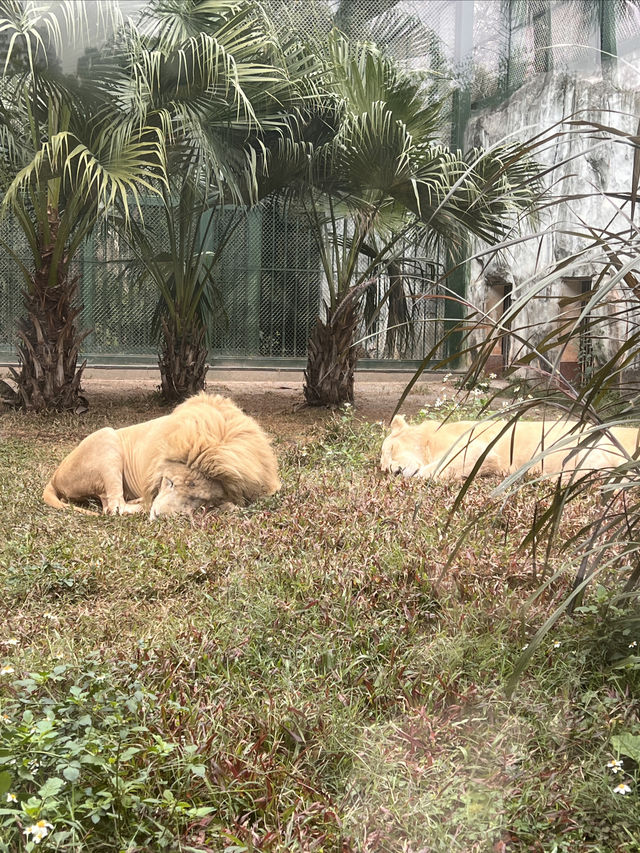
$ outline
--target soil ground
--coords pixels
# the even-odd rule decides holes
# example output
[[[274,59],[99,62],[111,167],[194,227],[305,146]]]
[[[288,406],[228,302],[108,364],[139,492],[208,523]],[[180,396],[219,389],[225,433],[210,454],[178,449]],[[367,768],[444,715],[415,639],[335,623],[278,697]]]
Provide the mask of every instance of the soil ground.
[[[231,398],[247,413],[257,418],[266,429],[283,437],[302,436],[333,415],[329,410],[304,406],[301,383],[296,380],[269,379],[248,381],[233,378],[225,381],[211,381],[207,383],[207,392],[222,394]],[[369,421],[381,421],[387,426],[411,374],[403,375],[390,381],[378,382],[369,379],[356,381],[355,398],[355,412],[357,417]],[[83,389],[91,408],[106,407],[116,399],[122,403],[156,391],[159,383],[154,379],[118,379],[88,378],[83,381]],[[426,381],[417,383],[401,407],[403,413],[411,417],[425,406],[433,403],[443,391],[451,393],[452,384],[431,377]]]

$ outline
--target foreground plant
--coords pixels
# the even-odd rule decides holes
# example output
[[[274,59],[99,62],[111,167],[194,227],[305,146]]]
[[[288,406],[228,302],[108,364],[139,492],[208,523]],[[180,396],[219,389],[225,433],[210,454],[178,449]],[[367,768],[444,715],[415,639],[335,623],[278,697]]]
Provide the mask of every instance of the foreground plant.
[[[575,574],[571,589],[550,613],[528,645],[516,667],[507,689],[512,689],[558,619],[579,609],[594,579],[608,588],[608,605],[626,625],[635,625],[640,575],[640,551],[636,534],[640,520],[640,502],[637,497],[639,452],[617,442],[612,431],[622,426],[638,429],[640,409],[634,370],[640,353],[639,300],[640,232],[634,218],[640,157],[636,138],[608,124],[576,118],[539,136],[526,146],[532,151],[573,135],[608,137],[608,144],[633,144],[636,148],[631,191],[613,196],[590,189],[584,194],[598,196],[611,214],[608,224],[585,222],[570,206],[574,198],[558,192],[543,203],[553,216],[543,232],[528,233],[519,240],[545,241],[553,228],[578,240],[578,249],[558,263],[539,270],[531,280],[517,284],[499,321],[483,307],[467,303],[467,317],[458,325],[466,366],[461,382],[469,389],[481,382],[491,358],[508,338],[516,355],[505,366],[504,377],[513,379],[511,400],[500,414],[513,422],[522,417],[536,418],[542,405],[548,418],[567,417],[576,421],[583,436],[581,450],[593,445],[603,436],[618,447],[617,458],[584,476],[564,477],[546,502],[537,507],[522,546],[547,553],[559,545],[567,558],[564,566],[548,577],[531,600],[545,595],[550,585],[567,569]],[[552,320],[533,308],[544,290],[559,290],[565,278],[584,276],[585,265],[593,271],[590,288],[578,296],[559,300],[558,317]],[[561,533],[563,520],[573,505],[588,501],[597,494],[598,506],[570,536]],[[530,462],[496,488],[495,494],[504,498],[525,487]],[[568,380],[561,368],[570,349],[580,353],[576,378]],[[472,472],[454,504],[456,509],[474,478]],[[474,257],[488,263],[492,250],[483,248]],[[505,241],[496,251],[509,251],[519,241]],[[428,357],[402,396],[401,403],[427,363]],[[540,448],[542,460],[554,449]],[[565,221],[570,215],[576,220],[570,224]]]

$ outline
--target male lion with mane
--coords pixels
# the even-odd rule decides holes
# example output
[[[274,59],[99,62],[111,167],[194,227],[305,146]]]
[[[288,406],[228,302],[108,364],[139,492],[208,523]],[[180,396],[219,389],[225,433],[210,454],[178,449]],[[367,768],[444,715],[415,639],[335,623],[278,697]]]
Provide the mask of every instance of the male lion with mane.
[[[512,423],[502,420],[446,422],[428,421],[409,425],[401,414],[392,419],[390,432],[383,442],[380,464],[382,470],[410,477],[459,481],[467,477],[479,462],[479,476],[508,476],[526,465],[529,474],[558,476],[576,471],[580,473],[616,466],[635,457],[639,444],[639,432],[637,428],[614,427],[605,434],[589,436],[583,427],[570,420],[522,421]]]
[[[210,396],[202,392],[177,406],[171,414],[119,429],[107,427],[90,434],[63,460],[44,489],[43,500],[50,506],[63,509],[91,498],[99,498],[104,514],[129,514],[148,509],[151,519],[180,512],[189,513],[200,506],[225,508],[229,505],[245,505],[261,497],[273,494],[280,488],[276,458],[267,436],[255,420],[242,412],[231,400],[219,395]]]

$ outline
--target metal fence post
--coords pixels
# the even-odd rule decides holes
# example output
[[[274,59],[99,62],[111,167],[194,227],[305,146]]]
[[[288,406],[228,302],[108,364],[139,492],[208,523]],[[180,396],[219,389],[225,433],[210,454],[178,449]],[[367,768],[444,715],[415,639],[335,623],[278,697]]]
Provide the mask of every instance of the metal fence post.
[[[258,207],[248,212],[247,220],[247,288],[246,345],[248,354],[254,357],[260,355],[260,312],[261,290],[262,250],[262,238],[263,216],[262,209]]]
[[[610,79],[617,66],[616,18],[615,4],[608,0],[599,0],[599,27],[601,58],[601,65],[603,78]]]
[[[464,150],[464,136],[470,113],[471,98],[470,85],[473,57],[474,0],[457,0],[456,9],[456,32],[454,54],[456,67],[461,68],[468,62],[461,87],[453,93],[452,110],[452,148]],[[445,300],[445,309],[444,330],[446,335],[447,349],[446,356],[453,356],[459,352],[462,342],[462,332],[461,321],[464,315],[462,300],[465,296],[468,282],[468,266],[462,263],[449,275],[446,284],[451,298]],[[468,240],[465,236],[460,247],[460,256],[465,259],[468,247]],[[449,254],[447,268],[451,267],[452,260]]]
[[[93,351],[96,345],[95,326],[95,312],[94,308],[95,298],[95,291],[97,266],[95,262],[95,241],[93,230],[85,239],[82,251],[82,261],[80,281],[81,289],[81,301],[83,308],[81,316],[83,325],[91,330],[83,344],[83,351]],[[104,238],[105,229],[101,230]]]

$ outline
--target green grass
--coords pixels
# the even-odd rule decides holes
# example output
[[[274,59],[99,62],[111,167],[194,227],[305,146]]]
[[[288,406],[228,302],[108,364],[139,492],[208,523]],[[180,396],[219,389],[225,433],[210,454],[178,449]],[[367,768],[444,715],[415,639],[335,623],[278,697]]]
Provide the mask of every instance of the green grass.
[[[539,649],[511,701],[503,689],[525,643],[566,592],[569,573],[529,609],[522,609],[542,578],[559,567],[559,555],[544,569],[517,546],[531,517],[536,494],[524,491],[504,505],[490,503],[490,484],[473,484],[459,517],[449,520],[454,487],[387,478],[376,469],[383,428],[340,413],[310,435],[278,445],[284,487],[279,495],[238,513],[148,521],[145,517],[97,518],[53,511],[40,502],[40,491],[57,462],[85,433],[108,422],[117,425],[157,414],[154,399],[142,398],[132,406],[98,406],[84,419],[7,415],[0,423],[0,596],[4,611],[0,636],[0,666],[14,670],[0,676],[0,852],[37,849],[25,830],[40,819],[52,825],[38,849],[73,851],[375,851],[640,851],[640,826],[636,786],[639,759],[638,659],[632,646],[639,625],[611,611],[604,589],[594,591],[574,621],[565,620]],[[453,545],[479,509],[484,512],[448,565]],[[567,530],[597,508],[594,503],[571,508]],[[624,764],[616,776],[605,765],[619,756]],[[623,780],[632,790],[626,797],[612,791]]]

